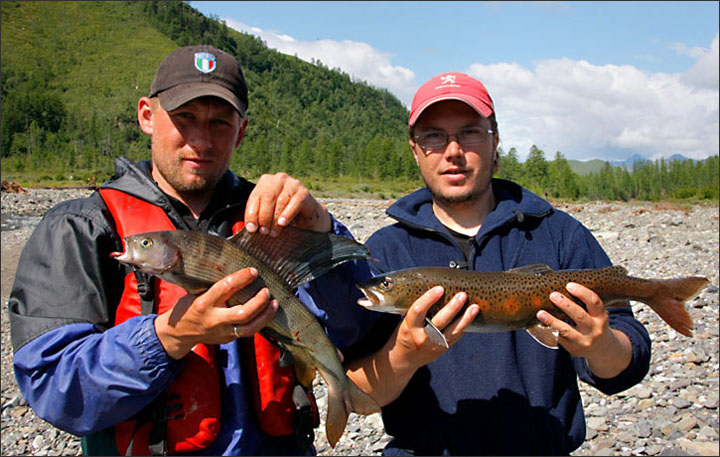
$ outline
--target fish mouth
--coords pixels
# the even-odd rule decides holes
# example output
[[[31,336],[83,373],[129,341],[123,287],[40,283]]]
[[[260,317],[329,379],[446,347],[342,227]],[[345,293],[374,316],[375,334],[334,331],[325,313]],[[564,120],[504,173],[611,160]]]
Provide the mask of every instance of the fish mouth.
[[[130,260],[129,256],[127,252],[112,252],[111,254],[110,252],[110,257],[115,259],[120,262],[126,262]]]
[[[375,307],[379,305],[381,301],[380,295],[376,293],[373,289],[369,288],[361,283],[355,285],[362,291],[366,298],[361,298],[357,300],[357,304],[366,308],[370,308]]]
[[[161,275],[169,271],[173,268],[173,265],[164,266],[160,268],[145,263],[134,259],[130,252],[114,252],[109,255],[116,260],[121,263],[137,269],[143,270],[151,274],[157,275]]]

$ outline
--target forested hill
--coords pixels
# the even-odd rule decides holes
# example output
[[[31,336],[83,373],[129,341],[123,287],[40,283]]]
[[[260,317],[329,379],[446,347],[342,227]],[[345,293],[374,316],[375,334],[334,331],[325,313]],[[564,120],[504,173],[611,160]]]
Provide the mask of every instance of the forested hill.
[[[312,64],[267,48],[260,39],[235,31],[181,2],[1,2],[2,157],[4,171],[75,171],[77,175],[103,175],[112,171],[112,159],[123,154],[134,159],[149,157],[149,140],[136,125],[136,99],[147,94],[156,67],[171,50],[189,44],[211,44],[238,57],[249,85],[249,127],[244,141],[234,159],[233,169],[251,177],[267,171],[286,170],[298,175],[392,177],[415,177],[414,164],[407,148],[406,131],[407,108],[387,90],[375,88],[316,62]]]

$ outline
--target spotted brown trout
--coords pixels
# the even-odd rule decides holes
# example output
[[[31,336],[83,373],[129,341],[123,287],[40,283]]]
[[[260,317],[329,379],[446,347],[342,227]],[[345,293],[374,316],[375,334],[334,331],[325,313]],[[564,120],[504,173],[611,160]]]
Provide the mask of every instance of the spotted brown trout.
[[[326,435],[333,448],[344,431],[350,411],[365,415],[380,411],[377,403],[347,378],[337,350],[316,318],[295,295],[294,289],[325,273],[341,263],[351,260],[370,258],[366,247],[350,239],[330,234],[285,227],[276,238],[243,230],[228,239],[198,232],[179,230],[151,232],[124,237],[126,252],[111,254],[119,261],[146,273],[153,274],[182,287],[192,294],[200,294],[221,278],[242,268],[255,267],[260,275],[252,284],[239,291],[228,300],[227,305],[232,306],[244,303],[264,287],[268,288],[273,298],[277,299],[279,307],[271,323],[261,331],[265,335],[270,336],[292,356],[298,380],[306,387],[310,386],[317,370],[323,378],[328,388],[328,406],[326,424]]]
[[[569,317],[550,301],[549,296],[553,291],[564,291],[567,282],[575,282],[583,285],[597,293],[606,307],[627,306],[627,299],[645,303],[675,330],[686,336],[692,336],[693,323],[683,304],[698,295],[710,282],[705,277],[688,277],[669,279],[644,279],[628,276],[625,267],[615,266],[599,269],[553,271],[548,265],[530,265],[503,272],[477,272],[445,267],[423,267],[394,271],[361,282],[356,285],[365,294],[365,298],[358,300],[358,304],[372,310],[400,314],[404,314],[414,301],[432,287],[442,284],[445,295],[427,312],[430,319],[456,293],[464,291],[468,294],[466,305],[477,304],[481,310],[466,330],[470,332],[497,332],[524,329],[539,343],[551,348],[557,348],[557,333],[551,328],[540,323],[536,317],[537,311],[544,310],[561,320],[570,321]],[[432,341],[447,347],[447,342],[441,332],[426,318],[425,330]]]

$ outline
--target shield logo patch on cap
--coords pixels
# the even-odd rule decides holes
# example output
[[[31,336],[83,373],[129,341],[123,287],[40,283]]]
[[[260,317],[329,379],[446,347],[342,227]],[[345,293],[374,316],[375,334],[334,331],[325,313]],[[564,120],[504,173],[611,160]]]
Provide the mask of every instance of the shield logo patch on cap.
[[[209,73],[215,70],[216,66],[216,56],[210,53],[204,52],[199,52],[194,54],[194,62],[196,69],[203,73]]]

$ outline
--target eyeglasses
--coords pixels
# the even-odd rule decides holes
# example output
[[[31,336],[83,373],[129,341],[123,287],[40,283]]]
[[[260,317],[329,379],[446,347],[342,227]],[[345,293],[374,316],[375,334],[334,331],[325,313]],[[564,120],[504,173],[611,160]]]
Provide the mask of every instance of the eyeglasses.
[[[493,130],[480,127],[469,127],[459,131],[453,135],[443,131],[432,131],[420,133],[414,137],[415,142],[424,150],[435,150],[444,149],[447,145],[451,136],[455,136],[458,143],[463,147],[482,144],[488,140],[490,135],[494,133]]]

